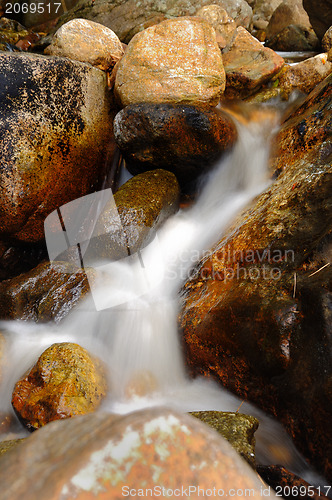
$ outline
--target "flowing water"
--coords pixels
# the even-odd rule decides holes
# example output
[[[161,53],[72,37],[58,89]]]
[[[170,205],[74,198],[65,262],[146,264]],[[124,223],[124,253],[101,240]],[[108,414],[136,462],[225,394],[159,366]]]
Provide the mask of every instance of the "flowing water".
[[[217,166],[206,181],[200,197],[193,207],[174,216],[155,234],[152,242],[138,254],[116,262],[95,262],[98,273],[97,283],[93,285],[92,295],[78,307],[59,325],[39,325],[20,322],[2,323],[2,329],[10,332],[7,336],[7,355],[8,365],[4,367],[0,397],[0,411],[9,412],[13,385],[36,360],[39,354],[54,342],[72,341],[78,343],[104,360],[109,370],[110,395],[102,406],[103,410],[122,413],[153,405],[169,405],[185,411],[210,410],[236,411],[241,403],[239,399],[210,381],[201,378],[193,381],[187,377],[179,343],[177,324],[178,308],[177,294],[199,257],[217,241],[238,212],[242,209],[268,185],[267,165],[270,140],[277,127],[276,116],[271,121],[271,113],[267,113],[267,117],[244,124],[242,119],[237,123],[239,138],[233,152]],[[308,467],[279,424],[249,403],[241,405],[241,412],[257,416],[261,425],[257,433],[257,458],[260,463],[280,463],[303,476],[308,471]],[[145,396],[137,397],[137,384],[148,392]]]

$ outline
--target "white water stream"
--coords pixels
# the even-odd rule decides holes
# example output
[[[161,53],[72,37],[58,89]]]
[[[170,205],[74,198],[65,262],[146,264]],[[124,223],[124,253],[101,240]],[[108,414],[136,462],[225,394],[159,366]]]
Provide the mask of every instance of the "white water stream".
[[[220,237],[237,213],[242,209],[268,185],[267,164],[270,140],[276,128],[276,121],[264,121],[262,118],[247,125],[238,123],[239,138],[232,153],[222,161],[209,177],[200,197],[192,209],[181,212],[169,219],[150,244],[138,255],[114,263],[95,264],[99,274],[99,283],[93,287],[93,294],[58,325],[40,325],[17,322],[2,323],[1,328],[9,330],[6,357],[8,364],[4,367],[0,395],[0,411],[10,412],[11,394],[15,383],[36,360],[43,350],[55,342],[73,341],[79,344],[104,360],[109,369],[110,395],[102,406],[103,410],[121,413],[152,405],[166,405],[175,407],[183,411],[210,410],[236,411],[242,401],[210,381],[202,379],[190,380],[186,375],[178,338],[177,320],[178,310],[177,293],[189,272],[198,256],[211,247]],[[241,405],[241,412],[257,416],[261,425],[257,433],[257,458],[260,463],[280,463],[303,476],[308,467],[279,424],[249,403]],[[128,387],[138,379],[147,375],[152,381],[153,393],[141,398],[137,397],[128,398]]]

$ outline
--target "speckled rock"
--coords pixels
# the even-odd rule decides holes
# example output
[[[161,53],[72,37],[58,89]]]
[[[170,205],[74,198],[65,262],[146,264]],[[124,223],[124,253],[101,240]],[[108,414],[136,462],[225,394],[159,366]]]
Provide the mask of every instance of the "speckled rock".
[[[309,95],[305,103],[290,115],[277,136],[277,145],[272,163],[277,180],[256,199],[252,207],[238,218],[234,225],[213,249],[211,256],[202,262],[194,279],[188,281],[183,291],[182,327],[187,348],[187,361],[194,374],[212,374],[220,379],[224,386],[238,394],[241,398],[251,400],[276,416],[285,426],[302,452],[328,479],[332,477],[331,457],[332,441],[330,422],[332,417],[331,366],[330,362],[332,269],[330,265],[330,254],[314,257],[317,250],[331,244],[332,210],[332,162],[330,137],[331,103],[331,75]],[[321,441],[326,443],[322,450]]]
[[[32,435],[15,450],[9,451],[0,461],[0,478],[3,500],[36,500],[40,500],[104,498],[120,499],[128,495],[148,498],[153,491],[155,497],[163,494],[173,498],[188,496],[191,485],[190,498],[198,499],[203,494],[198,492],[198,486],[209,495],[214,489],[222,495],[231,490],[237,492],[237,498],[246,498],[250,488],[250,498],[263,498],[262,492],[263,484],[251,467],[240,457],[226,440],[193,417],[162,408],[155,408],[120,416],[101,414],[88,415],[60,422],[53,422]],[[270,499],[276,498],[271,490]]]
[[[252,15],[251,9],[244,0],[203,0],[144,0],[143,2],[139,0],[100,0],[79,0],[76,6],[65,15],[60,18],[57,28],[71,19],[78,18],[83,18],[92,20],[108,27],[116,33],[122,42],[128,43],[135,34],[149,27],[157,24],[167,19],[176,18],[182,16],[190,16],[195,15],[200,8],[211,3],[221,6],[228,12],[231,17],[236,17],[237,24],[241,24],[245,27],[249,26]]]
[[[295,88],[301,90],[302,92],[309,93],[332,72],[332,63],[328,61],[328,57],[326,53],[322,53],[301,62],[293,66],[289,66],[280,76],[279,81],[279,85],[288,93]]]
[[[100,258],[105,258],[114,260],[127,257],[129,248],[131,255],[147,244],[155,234],[155,230],[171,215],[178,211],[179,193],[179,185],[173,173],[164,170],[158,169],[153,171],[145,172],[130,179],[115,193],[114,199],[118,213],[114,213],[112,200],[106,205],[96,224],[95,233],[99,235],[92,238],[84,258],[84,262],[88,263]],[[119,227],[118,214],[121,222],[121,227]]]
[[[231,43],[223,52],[223,62],[226,74],[226,87],[225,96],[230,98],[239,97],[245,97],[259,89],[259,87],[268,81],[276,74],[280,71],[284,63],[284,59],[270,49],[265,47],[247,31],[243,27],[238,27]]]
[[[58,343],[51,346],[42,353],[37,362],[29,372],[15,384],[12,396],[12,405],[20,421],[30,430],[35,430],[54,420],[62,419],[84,414],[95,411],[99,406],[107,391],[106,372],[100,361],[89,354],[87,350],[77,344],[69,343]]]
[[[0,238],[9,235],[17,240],[34,242],[42,239],[44,235],[43,223],[46,216],[56,208],[69,201],[84,195],[99,187],[104,177],[106,154],[111,155],[112,125],[112,117],[105,73],[89,65],[63,58],[5,52],[0,54],[0,129],[1,133],[0,172]]]
[[[115,33],[108,28],[97,23],[83,19],[75,19],[63,25],[54,35],[51,44],[45,49],[44,54],[67,57],[70,59],[88,63],[102,70],[109,70],[122,58],[124,51],[121,42]]]
[[[255,439],[254,434],[257,429],[259,424],[258,420],[254,417],[238,413],[214,411],[200,411],[198,412],[190,412],[191,415],[197,418],[214,429],[226,439],[227,439],[240,455],[249,462],[252,467],[255,467]]]
[[[322,40],[322,48],[324,52],[328,52],[332,47],[332,25],[326,32]]]
[[[203,19],[213,26],[216,32],[217,42],[220,48],[224,48],[230,42],[237,27],[236,22],[228,14],[224,8],[214,4],[203,7],[197,11],[196,16]]]
[[[321,40],[326,32],[332,24],[332,0],[303,0],[303,6],[309,16],[310,22],[318,37]]]
[[[281,32],[285,28],[290,25],[299,25],[305,28],[309,29],[311,26],[308,15],[307,14],[303,7],[302,0],[284,0],[276,9],[273,14],[269,22],[269,24],[266,30],[267,38],[270,38],[275,35]]]
[[[137,104],[126,107],[116,115],[114,122],[114,130],[116,141],[126,160],[127,168],[134,174],[147,170],[158,168],[163,168],[174,173],[183,189],[189,189],[201,174],[207,171],[235,142],[237,135],[235,127],[230,118],[220,110],[204,110],[191,106],[183,106],[168,104]]]
[[[0,284],[0,317],[3,319],[11,319],[32,320],[38,322],[43,322],[53,320],[57,322],[63,318],[81,298],[85,296],[89,290],[89,284],[86,274],[82,269],[65,262],[55,262],[51,265],[47,262],[43,262],[35,268],[28,272],[11,279],[4,281]],[[93,281],[93,271],[89,270],[89,279]]]
[[[206,22],[198,18],[183,17],[173,20],[168,20],[145,30],[134,37],[129,44],[125,53],[119,64],[116,76],[114,92],[122,107],[130,104],[143,102],[156,103],[161,103],[165,102],[187,104],[217,105],[225,86],[225,75],[220,50],[217,43],[214,29]]]
[[[315,33],[312,28],[307,28],[302,26],[290,24],[279,32],[271,37],[265,42],[265,46],[277,51],[317,51],[320,47],[320,43]]]

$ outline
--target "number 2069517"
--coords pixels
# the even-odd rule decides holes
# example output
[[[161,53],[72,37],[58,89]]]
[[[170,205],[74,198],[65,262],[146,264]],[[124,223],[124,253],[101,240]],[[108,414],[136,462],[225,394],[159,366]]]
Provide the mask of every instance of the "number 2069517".
[[[22,3],[17,2],[13,3],[5,3],[5,14],[28,14],[26,13],[36,14],[34,13],[42,14],[46,13],[51,14],[55,14],[60,13],[61,2],[57,3],[43,3],[45,2],[31,3],[24,2]]]

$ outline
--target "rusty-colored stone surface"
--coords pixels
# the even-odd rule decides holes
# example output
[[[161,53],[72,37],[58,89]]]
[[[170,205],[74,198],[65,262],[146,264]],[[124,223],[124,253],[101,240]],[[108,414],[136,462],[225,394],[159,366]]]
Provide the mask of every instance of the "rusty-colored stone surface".
[[[166,20],[139,33],[131,40],[124,55],[119,64],[116,76],[114,92],[122,107],[132,104],[141,102],[190,104],[216,106],[225,87],[225,75],[220,51],[216,39],[215,31],[211,25],[201,19],[192,17],[181,17],[173,20]]]
[[[243,98],[253,93],[280,71],[284,63],[283,58],[270,49],[265,47],[246,30],[242,27],[238,27],[231,42],[222,53],[224,67],[226,74],[226,85],[225,96],[231,98],[239,97]]]
[[[1,112],[0,125],[1,136],[0,171],[0,237],[5,238],[9,235],[16,240],[34,242],[41,240],[45,234],[43,224],[46,216],[56,208],[69,201],[89,193],[100,186],[105,172],[105,161],[107,154],[112,155],[112,117],[105,73],[86,64],[62,58],[3,52],[0,56],[0,108]]]
[[[328,56],[326,53],[322,53],[298,63],[297,65],[287,67],[280,77],[279,84],[289,94],[293,89],[298,89],[306,93],[310,92],[332,72],[332,63],[328,60]]]
[[[134,174],[150,169],[163,168],[174,173],[183,189],[187,189],[194,184],[198,177],[211,168],[225,152],[233,146],[237,137],[237,133],[233,122],[223,111],[218,109],[212,110],[200,109],[194,106],[184,106],[169,104],[137,104],[126,107],[117,114],[114,121],[114,130],[116,141],[125,158],[128,169]]]
[[[15,385],[12,397],[12,405],[19,419],[30,430],[35,430],[54,420],[62,419],[84,414],[95,411],[99,406],[107,391],[106,372],[100,361],[89,354],[87,350],[77,344],[69,343],[59,343],[53,345],[44,351],[32,369],[20,380]]]
[[[196,499],[201,498],[198,486],[203,490],[224,490],[224,495],[237,492],[236,498],[247,498],[250,490],[250,498],[262,498],[262,488],[266,487],[251,468],[220,435],[192,417],[174,411],[161,408],[155,408],[120,416],[96,414],[53,423],[35,433],[17,448],[10,451],[0,461],[0,478],[4,500],[36,500],[75,499],[79,500],[98,499],[120,499],[132,489],[131,496],[153,497],[162,496],[162,488],[169,489],[168,498],[183,498],[192,487],[190,498]],[[276,498],[271,490],[271,499]]]
[[[188,363],[194,373],[213,374],[226,386],[242,398],[254,401],[267,411],[273,413],[286,427],[301,450],[328,479],[332,477],[332,438],[329,423],[332,417],[331,316],[332,270],[328,255],[317,251],[331,242],[332,211],[332,155],[329,138],[330,100],[331,85],[328,80],[286,121],[278,136],[279,149],[273,162],[279,173],[283,169],[276,181],[256,199],[252,207],[238,218],[231,229],[213,250],[211,256],[201,263],[196,277],[187,283],[183,291],[182,325]]]
[[[70,59],[88,63],[102,70],[109,70],[120,60],[124,53],[122,45],[116,34],[108,28],[92,21],[81,19],[75,19],[63,25],[54,35],[52,39],[52,43],[44,50],[45,54],[66,57]]]
[[[86,273],[82,269],[70,264],[66,262],[54,262],[52,265],[48,262],[43,262],[35,268],[28,272],[11,279],[3,281],[0,285],[0,317],[3,319],[13,319],[30,320],[38,322],[44,322],[52,320],[58,322],[76,305],[81,298],[85,296],[90,289]],[[93,280],[93,271],[89,269],[89,278]]]

